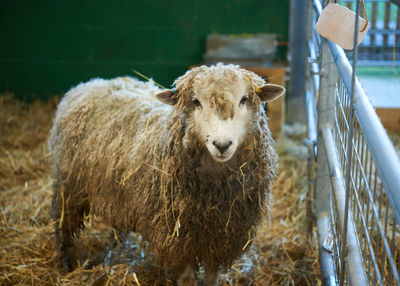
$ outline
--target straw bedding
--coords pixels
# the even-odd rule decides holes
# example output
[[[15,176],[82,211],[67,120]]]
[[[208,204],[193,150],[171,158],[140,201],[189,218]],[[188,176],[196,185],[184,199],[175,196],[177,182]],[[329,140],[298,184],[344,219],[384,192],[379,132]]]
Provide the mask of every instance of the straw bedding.
[[[145,241],[134,233],[130,233],[126,236],[120,236],[96,217],[88,217],[85,222],[88,227],[82,233],[80,239],[75,241],[74,250],[78,266],[72,273],[61,272],[55,268],[55,253],[53,244],[54,228],[50,215],[52,184],[49,172],[47,145],[49,131],[58,100],[47,102],[37,102],[27,105],[16,100],[9,94],[0,95],[0,270],[0,284],[9,285],[83,285],[175,285],[170,276],[154,264],[152,256]],[[306,241],[306,160],[306,149],[299,143],[305,129],[300,126],[295,126],[290,128],[286,127],[283,135],[277,140],[276,149],[279,155],[280,169],[272,191],[274,202],[270,219],[265,219],[261,224],[257,235],[246,255],[236,261],[230,269],[218,277],[219,285],[315,285],[319,284],[316,242]]]

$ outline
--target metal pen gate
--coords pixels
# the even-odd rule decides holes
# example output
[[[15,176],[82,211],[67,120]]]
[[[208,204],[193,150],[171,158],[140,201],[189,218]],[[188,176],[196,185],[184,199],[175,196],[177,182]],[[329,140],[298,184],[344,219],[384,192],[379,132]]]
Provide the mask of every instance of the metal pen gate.
[[[309,185],[312,208],[309,212],[314,214],[318,237],[320,266],[323,285],[400,285],[400,161],[395,149],[355,75],[357,60],[357,48],[353,54],[352,67],[343,50],[335,44],[319,36],[314,27],[322,9],[320,0],[311,0],[314,12],[309,16],[313,27],[308,36],[308,49],[310,73],[307,83],[306,102],[308,129],[308,138],[305,142],[309,148]],[[356,14],[360,9],[360,1],[356,0]]]

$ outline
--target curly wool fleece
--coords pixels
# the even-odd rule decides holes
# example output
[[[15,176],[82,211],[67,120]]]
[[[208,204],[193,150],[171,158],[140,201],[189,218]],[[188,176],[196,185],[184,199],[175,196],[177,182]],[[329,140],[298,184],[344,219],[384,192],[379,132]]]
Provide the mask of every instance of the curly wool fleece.
[[[156,95],[164,92],[151,82],[142,82],[126,77],[109,80],[95,79],[79,85],[68,92],[59,105],[51,132],[49,147],[52,154],[52,170],[54,178],[53,216],[56,221],[56,244],[60,259],[69,259],[69,248],[82,223],[85,214],[91,212],[103,218],[105,222],[122,231],[137,231],[149,242],[156,262],[177,277],[189,266],[196,270],[201,263],[211,276],[228,267],[245,250],[255,233],[257,225],[269,209],[269,191],[277,169],[277,158],[272,146],[273,142],[262,106],[262,102],[256,92],[266,82],[255,74],[233,65],[220,65],[195,68],[176,80],[173,106],[164,104],[156,99]],[[246,93],[245,107],[246,113],[246,122],[239,123],[245,127],[233,156],[226,162],[218,162],[211,155],[199,130],[202,122],[195,122],[194,112],[202,112],[197,103],[193,105],[195,95],[214,103],[209,107],[223,118],[229,118],[231,110],[239,108],[235,92],[241,89]]]

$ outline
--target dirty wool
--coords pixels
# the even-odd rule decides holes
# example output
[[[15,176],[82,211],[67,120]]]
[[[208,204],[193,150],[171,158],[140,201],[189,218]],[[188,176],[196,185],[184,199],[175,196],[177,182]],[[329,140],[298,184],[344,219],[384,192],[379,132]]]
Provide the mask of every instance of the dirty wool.
[[[154,263],[154,259],[147,242],[140,236],[134,233],[129,233],[122,237],[97,217],[88,216],[85,221],[86,228],[81,232],[80,238],[74,242],[73,249],[76,267],[70,274],[56,269],[56,256],[54,248],[54,227],[51,215],[52,180],[50,176],[49,159],[47,148],[48,135],[58,101],[57,97],[50,101],[27,104],[17,100],[10,94],[2,94],[0,98],[0,285],[7,285],[126,285],[176,285],[171,276]],[[306,214],[307,182],[306,169],[307,151],[300,141],[305,135],[304,125],[285,126],[281,135],[276,139],[275,148],[279,156],[279,169],[272,191],[273,202],[270,216],[264,218],[260,224],[256,237],[251,242],[245,255],[234,261],[233,265],[218,277],[218,285],[320,285],[317,255],[316,241],[313,235],[307,238],[307,218]],[[204,274],[201,268],[198,274],[200,280]]]

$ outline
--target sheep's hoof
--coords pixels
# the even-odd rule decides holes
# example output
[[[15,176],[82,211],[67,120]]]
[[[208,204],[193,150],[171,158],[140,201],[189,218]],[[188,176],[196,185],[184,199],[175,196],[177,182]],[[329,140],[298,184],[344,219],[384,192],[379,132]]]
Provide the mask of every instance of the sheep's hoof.
[[[61,271],[70,272],[73,270],[73,269],[70,256],[69,253],[69,251],[64,252],[66,253],[62,253],[58,254],[57,259],[57,266],[55,266],[61,270]]]
[[[72,271],[72,267],[71,262],[69,257],[65,257],[67,258],[64,258],[62,262],[62,266],[63,270],[68,271],[66,272],[70,272]]]

